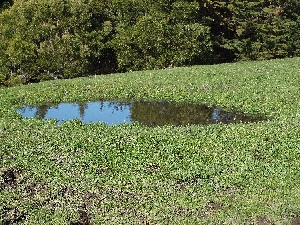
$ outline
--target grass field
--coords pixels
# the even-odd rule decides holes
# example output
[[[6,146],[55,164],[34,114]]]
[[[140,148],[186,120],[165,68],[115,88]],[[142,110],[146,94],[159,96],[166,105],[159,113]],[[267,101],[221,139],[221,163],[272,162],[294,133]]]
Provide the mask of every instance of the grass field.
[[[97,76],[67,80],[56,80],[16,87],[0,89],[0,219],[3,224],[202,224],[296,224],[300,223],[300,68],[300,57],[279,60],[200,66]],[[23,119],[15,110],[21,106],[49,103],[95,101],[96,100],[115,100],[120,101],[143,100],[163,100],[175,102],[204,103],[210,106],[217,105],[229,110],[236,110],[251,114],[264,114],[268,119],[262,122],[241,124],[176,127],[170,126],[148,127],[137,124],[109,126],[102,123],[84,124],[77,120],[69,121],[57,126],[55,120]]]

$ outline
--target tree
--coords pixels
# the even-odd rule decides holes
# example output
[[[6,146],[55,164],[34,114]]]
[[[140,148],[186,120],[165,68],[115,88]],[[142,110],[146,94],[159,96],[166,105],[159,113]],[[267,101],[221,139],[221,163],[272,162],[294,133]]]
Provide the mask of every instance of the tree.
[[[231,40],[235,38],[235,27],[233,17],[233,13],[230,6],[231,0],[221,1],[201,0],[197,0],[199,7],[197,11],[197,18],[198,22],[209,27],[210,27],[210,33],[212,41],[213,46],[213,50],[210,63],[219,63],[230,62],[234,61],[236,57],[233,50],[229,48],[225,45]]]
[[[236,32],[236,38],[227,43],[227,47],[234,50],[238,58],[244,60],[265,59],[289,57],[299,55],[300,42],[298,38],[300,34],[300,16],[300,5],[299,1],[293,0],[286,1],[284,0],[257,0],[255,1],[231,1],[230,7],[235,22]]]
[[[208,27],[203,25],[197,21],[196,14],[199,5],[193,1],[181,0],[165,1],[161,0],[157,1],[149,0],[144,1],[124,0],[95,1],[89,0],[73,0],[69,1],[59,0],[16,0],[13,6],[8,10],[2,12],[0,18],[0,36],[2,40],[0,53],[2,65],[0,69],[1,82],[8,85],[12,82],[34,82],[42,80],[60,78],[70,78],[95,73],[104,73],[133,70],[163,68],[170,66],[177,66],[188,65],[207,61],[211,50],[211,41]]]
[[[112,1],[111,9],[114,13],[116,22],[115,29],[116,33],[112,45],[116,52],[120,71],[166,68],[170,66],[176,66],[189,65],[195,63],[195,60],[205,62],[208,57],[211,50],[211,44],[209,28],[197,22],[195,17],[198,6],[196,2],[185,1],[181,0],[173,1]]]
[[[106,21],[97,21],[97,27],[93,27],[93,14],[92,9],[87,1],[83,0],[63,1],[65,0],[17,0],[10,9],[2,12],[0,18],[0,36],[2,40],[0,53],[2,62],[1,73],[2,82],[9,84],[8,80],[16,79],[22,82],[35,82],[40,80],[60,78],[70,78],[84,75],[90,73],[90,59],[93,57],[98,58],[105,45],[106,38],[109,34],[111,30],[111,24]]]

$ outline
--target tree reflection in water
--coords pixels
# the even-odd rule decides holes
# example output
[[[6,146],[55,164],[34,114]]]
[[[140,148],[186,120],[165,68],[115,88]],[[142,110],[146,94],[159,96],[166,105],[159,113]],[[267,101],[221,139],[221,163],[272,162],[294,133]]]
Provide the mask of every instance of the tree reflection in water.
[[[149,126],[159,126],[167,124],[177,126],[184,126],[192,124],[205,125],[217,123],[222,123],[229,124],[227,123],[248,122],[253,122],[263,120],[263,117],[257,117],[241,114],[243,113],[232,112],[228,112],[224,111],[221,107],[209,107],[205,105],[201,104],[186,104],[188,103],[176,104],[172,103],[163,101],[164,102],[139,102],[133,102],[131,109],[131,120],[136,121]]]

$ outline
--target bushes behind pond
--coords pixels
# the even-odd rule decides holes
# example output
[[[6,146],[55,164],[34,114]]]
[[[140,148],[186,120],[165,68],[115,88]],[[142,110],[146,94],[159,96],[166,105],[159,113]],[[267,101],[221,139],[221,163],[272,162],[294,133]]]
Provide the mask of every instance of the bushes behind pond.
[[[5,85],[9,85],[19,82],[23,83],[58,78],[71,78],[94,73],[108,73],[120,71],[152,69],[191,64],[195,59],[204,60],[212,52],[209,28],[197,22],[195,17],[198,5],[197,3],[192,4],[179,1],[174,3],[169,7],[167,3],[159,2],[150,5],[147,1],[117,1],[101,2],[77,0],[71,1],[50,1],[40,0],[38,1],[16,1],[10,9],[2,11],[0,19],[1,23],[0,27],[2,40],[0,53],[1,57],[0,82]]]
[[[98,1],[70,0],[72,1],[16,0],[2,5],[0,17],[0,85],[8,86],[22,83],[37,82],[43,80],[62,78],[70,78],[95,74],[103,74],[136,70],[159,69],[170,67],[198,64],[209,64],[241,60],[249,60],[266,59],[299,56],[300,43],[299,39],[300,31],[300,5],[297,0],[285,1],[237,1],[233,3],[221,1],[192,1],[188,0],[162,1],[147,1],[120,0]]]

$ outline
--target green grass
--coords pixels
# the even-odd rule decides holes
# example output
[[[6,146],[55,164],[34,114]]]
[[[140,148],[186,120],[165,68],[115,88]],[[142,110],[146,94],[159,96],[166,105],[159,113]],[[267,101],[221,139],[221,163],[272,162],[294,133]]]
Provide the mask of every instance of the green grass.
[[[17,223],[30,224],[193,224],[290,224],[300,218],[300,98],[300,58],[191,67],[98,76],[68,80],[57,80],[24,86],[0,89],[0,187],[0,219],[3,224]],[[141,99],[148,100],[164,100],[176,102],[190,102],[221,106],[226,109],[242,111],[251,114],[263,114],[269,119],[263,122],[242,124],[178,127],[167,126],[159,127],[146,127],[138,124],[110,126],[100,123],[86,125],[77,120],[69,121],[57,127],[55,120],[23,119],[14,111],[25,104],[33,105],[37,104],[102,100],[113,100],[124,101]]]

